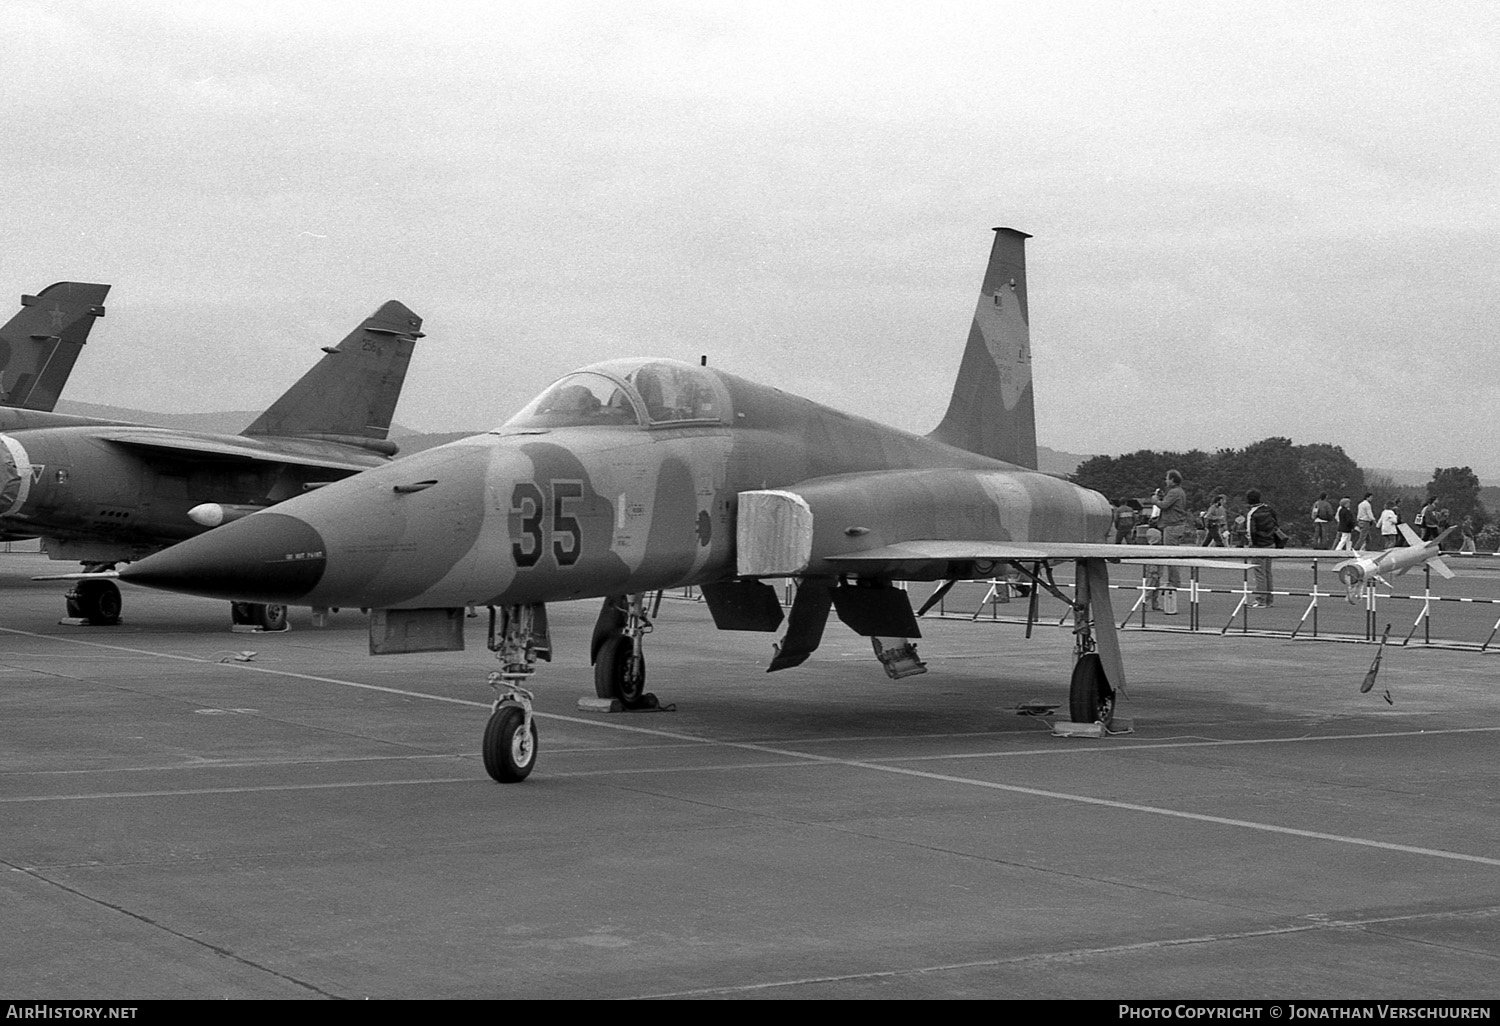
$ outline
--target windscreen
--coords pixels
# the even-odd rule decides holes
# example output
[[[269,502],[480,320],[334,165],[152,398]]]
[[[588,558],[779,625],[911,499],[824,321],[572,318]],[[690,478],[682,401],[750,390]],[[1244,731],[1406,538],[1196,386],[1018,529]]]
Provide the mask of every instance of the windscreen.
[[[625,387],[609,377],[588,372],[577,372],[560,379],[508,421],[506,427],[544,427],[639,425],[641,418]]]

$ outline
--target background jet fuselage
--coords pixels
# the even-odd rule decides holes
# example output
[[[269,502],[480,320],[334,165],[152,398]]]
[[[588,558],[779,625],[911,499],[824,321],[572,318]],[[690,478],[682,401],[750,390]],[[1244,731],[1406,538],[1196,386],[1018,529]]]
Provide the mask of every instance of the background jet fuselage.
[[[1107,499],[1067,482],[854,416],[714,370],[654,360],[710,396],[711,418],[641,424],[547,426],[547,416],[522,414],[501,429],[409,457],[297,498],[185,543],[123,573],[124,578],[214,597],[323,606],[406,608],[526,604],[651,590],[736,577],[737,496],[746,490],[789,489],[805,496],[812,511],[814,537],[807,572],[836,573],[818,558],[920,538],[1079,540],[1103,538],[1110,517]],[[641,361],[616,361],[579,372],[627,386],[621,368]],[[632,386],[632,403],[641,410],[652,403]]]
[[[0,514],[0,527],[44,536],[47,550],[53,558],[91,562],[127,561],[203,532],[204,526],[189,519],[188,510],[203,503],[262,507],[303,492],[305,483],[335,481],[357,470],[214,457],[210,454],[122,445],[99,433],[101,424],[28,429],[0,437]],[[293,446],[328,460],[364,466],[385,464],[383,456],[328,444],[278,440],[274,450],[282,453]],[[132,438],[181,439],[182,432],[126,425]],[[253,439],[234,440],[248,451],[264,444]]]

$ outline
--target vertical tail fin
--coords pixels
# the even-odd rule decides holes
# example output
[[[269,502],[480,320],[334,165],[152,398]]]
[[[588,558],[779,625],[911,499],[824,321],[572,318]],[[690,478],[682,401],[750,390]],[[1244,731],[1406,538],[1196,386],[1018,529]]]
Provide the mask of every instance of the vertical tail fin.
[[[929,437],[959,448],[1032,469],[1038,467],[1025,270],[1025,240],[1032,236],[1010,228],[997,229],[963,358],[946,415]]]
[[[312,436],[354,443],[386,439],[416,339],[421,338],[422,319],[394,299],[385,303],[337,346],[323,348],[326,355],[244,431],[243,435]]]
[[[35,296],[22,295],[22,309],[0,329],[0,405],[51,412],[95,321],[105,314],[103,304],[110,285],[59,281]]]

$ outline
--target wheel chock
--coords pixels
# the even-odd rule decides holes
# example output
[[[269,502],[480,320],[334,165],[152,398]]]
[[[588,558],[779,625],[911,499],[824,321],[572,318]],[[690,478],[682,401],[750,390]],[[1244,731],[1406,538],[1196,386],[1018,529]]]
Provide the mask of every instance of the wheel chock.
[[[579,697],[577,707],[580,711],[608,713],[616,713],[625,711],[621,702],[617,699],[608,699],[593,697]]]
[[[626,707],[619,699],[606,699],[594,697],[580,697],[577,702],[577,708],[581,711],[607,713],[643,712],[658,711],[669,712],[677,710],[675,704],[662,705],[653,693],[646,693],[642,698],[641,703],[633,708]]]
[[[1103,724],[1097,721],[1090,723],[1083,723],[1059,720],[1053,723],[1052,735],[1060,737],[1079,737],[1102,738],[1105,733]]]

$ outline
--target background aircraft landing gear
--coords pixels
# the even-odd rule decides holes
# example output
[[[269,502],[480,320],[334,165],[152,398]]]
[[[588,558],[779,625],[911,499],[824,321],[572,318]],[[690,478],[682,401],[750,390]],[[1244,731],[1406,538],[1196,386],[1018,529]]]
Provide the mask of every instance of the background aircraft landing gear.
[[[286,605],[240,602],[232,602],[231,607],[232,629],[236,633],[255,632],[282,632],[289,629]]]
[[[659,609],[662,594],[658,592],[650,615],[646,610],[646,593],[638,593],[628,596],[616,596],[606,599],[594,636],[594,670],[596,693],[599,698],[617,701],[623,709],[652,709],[660,707],[656,696],[645,691],[646,667],[643,649],[644,635],[654,630],[651,619]]]
[[[122,609],[122,600],[118,587],[110,580],[86,580],[78,582],[65,596],[68,617],[95,626],[115,625],[119,623]]]

